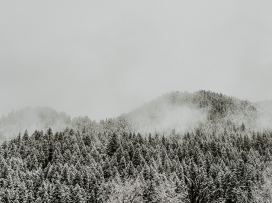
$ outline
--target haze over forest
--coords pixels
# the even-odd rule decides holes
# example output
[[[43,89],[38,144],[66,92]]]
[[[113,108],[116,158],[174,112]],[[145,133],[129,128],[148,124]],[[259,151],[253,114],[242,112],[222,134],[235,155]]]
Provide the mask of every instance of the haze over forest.
[[[259,203],[272,202],[272,62],[272,1],[241,0],[169,1],[157,0],[117,1],[52,1],[25,0],[20,2],[0,1],[0,190],[0,203],[17,203],[21,202],[38,203],[118,203],[122,202],[141,203],[159,203],[163,202],[182,203]]]
[[[43,107],[35,108],[26,108],[9,114],[0,118],[0,133],[2,142],[0,149],[0,201],[4,203],[15,202],[55,202],[110,203],[127,202],[139,203],[146,202],[171,202],[176,203],[217,202],[223,203],[246,202],[252,203],[272,201],[271,179],[272,143],[272,106],[270,101],[255,103],[208,91],[202,90],[193,93],[183,92],[175,92],[167,93],[147,103],[132,111],[115,118],[109,118],[98,122],[87,117],[80,117],[72,118],[64,113],[59,113],[52,109]]]
[[[124,113],[116,117],[103,119],[98,121],[90,119],[88,116],[71,117],[64,112],[59,112],[53,109],[46,107],[40,107],[32,108],[28,107],[17,111],[10,112],[7,116],[3,115],[0,120],[0,136],[1,140],[9,140],[15,137],[19,134],[23,134],[27,129],[29,134],[33,133],[37,130],[41,130],[45,131],[49,128],[56,132],[70,128],[81,131],[84,127],[89,128],[95,127],[105,128],[105,123],[110,125],[111,121],[115,125],[120,121],[124,123],[120,127],[122,131],[147,134],[150,133],[157,133],[163,135],[169,135],[174,131],[177,133],[183,133],[194,130],[202,125],[207,126],[214,125],[211,122],[215,116],[215,122],[217,125],[217,131],[223,130],[228,122],[232,122],[234,126],[246,125],[248,130],[263,131],[272,129],[272,101],[252,102],[208,91],[203,90],[192,93],[184,92],[173,92],[164,94],[129,112]],[[118,130],[113,128],[115,132],[119,134]],[[220,114],[218,118],[218,110]]]

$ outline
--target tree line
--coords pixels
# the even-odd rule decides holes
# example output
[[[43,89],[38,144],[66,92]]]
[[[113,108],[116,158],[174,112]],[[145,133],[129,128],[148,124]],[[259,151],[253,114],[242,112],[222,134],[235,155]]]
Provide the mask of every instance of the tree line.
[[[91,132],[85,129],[78,131],[67,128],[63,131],[53,133],[49,127],[48,132],[36,131],[31,135],[26,132],[9,141],[4,142],[0,148],[0,202],[6,203],[13,202],[97,202],[180,202],[189,203],[212,202],[224,202],[228,203],[241,202],[256,202],[254,195],[255,188],[260,186],[264,183],[263,172],[271,160],[272,146],[272,132],[253,132],[244,131],[245,125],[241,130],[207,133],[201,126],[192,132],[180,134],[174,132],[169,136],[155,134],[143,135],[139,133]]]

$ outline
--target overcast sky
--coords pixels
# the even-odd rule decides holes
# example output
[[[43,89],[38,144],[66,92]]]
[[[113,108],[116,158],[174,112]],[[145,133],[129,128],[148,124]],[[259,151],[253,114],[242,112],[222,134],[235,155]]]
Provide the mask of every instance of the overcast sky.
[[[195,1],[191,0],[185,1],[138,0],[132,1],[89,1],[48,0],[44,1],[30,0],[18,1],[0,0],[0,115],[9,113],[13,109],[17,110],[24,107],[45,106],[51,107],[59,111],[63,111],[73,116],[86,115],[93,119],[99,119],[117,116],[123,113],[128,112],[148,101],[164,93],[178,90],[193,92],[201,89],[210,90],[252,101],[265,100],[272,100],[272,1],[252,1],[248,0],[240,1],[235,0],[221,1],[215,0]]]

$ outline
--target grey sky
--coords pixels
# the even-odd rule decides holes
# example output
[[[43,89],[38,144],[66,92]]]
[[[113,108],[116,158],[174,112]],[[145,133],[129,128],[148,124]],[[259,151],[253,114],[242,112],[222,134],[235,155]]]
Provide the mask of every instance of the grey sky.
[[[72,116],[87,115],[92,119],[98,119],[116,116],[129,111],[142,104],[164,93],[176,90],[193,92],[201,89],[210,90],[254,101],[272,99],[272,1],[233,0],[223,1],[214,0],[196,1],[162,1],[158,0],[150,1],[143,0],[131,1],[58,1],[54,0],[38,1],[16,1],[0,0],[0,114],[6,114],[13,109],[18,109],[28,106],[48,106],[60,111],[64,111]]]

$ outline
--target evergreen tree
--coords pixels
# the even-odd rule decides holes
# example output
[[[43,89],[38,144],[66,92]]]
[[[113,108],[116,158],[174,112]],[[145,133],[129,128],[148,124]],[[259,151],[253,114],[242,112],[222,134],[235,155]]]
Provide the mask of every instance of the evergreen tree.
[[[133,157],[132,162],[134,166],[138,166],[141,165],[142,161],[143,157],[142,159],[141,153],[139,145],[134,152],[134,153]]]
[[[110,139],[108,144],[107,147],[107,154],[110,156],[112,156],[116,151],[119,147],[119,142],[117,134],[114,133]]]
[[[73,189],[72,191],[73,197],[73,202],[84,203],[86,202],[86,195],[84,190],[77,184]]]
[[[127,166],[126,169],[126,176],[129,177],[133,177],[135,172],[135,169],[131,161],[130,161]]]
[[[155,201],[157,197],[155,196],[157,196],[155,188],[155,183],[152,181],[148,180],[147,182],[146,180],[146,184],[144,188],[143,194],[143,198],[144,202],[157,202]]]
[[[26,142],[27,140],[28,142],[29,137],[28,132],[26,129],[25,131],[22,139]]]

